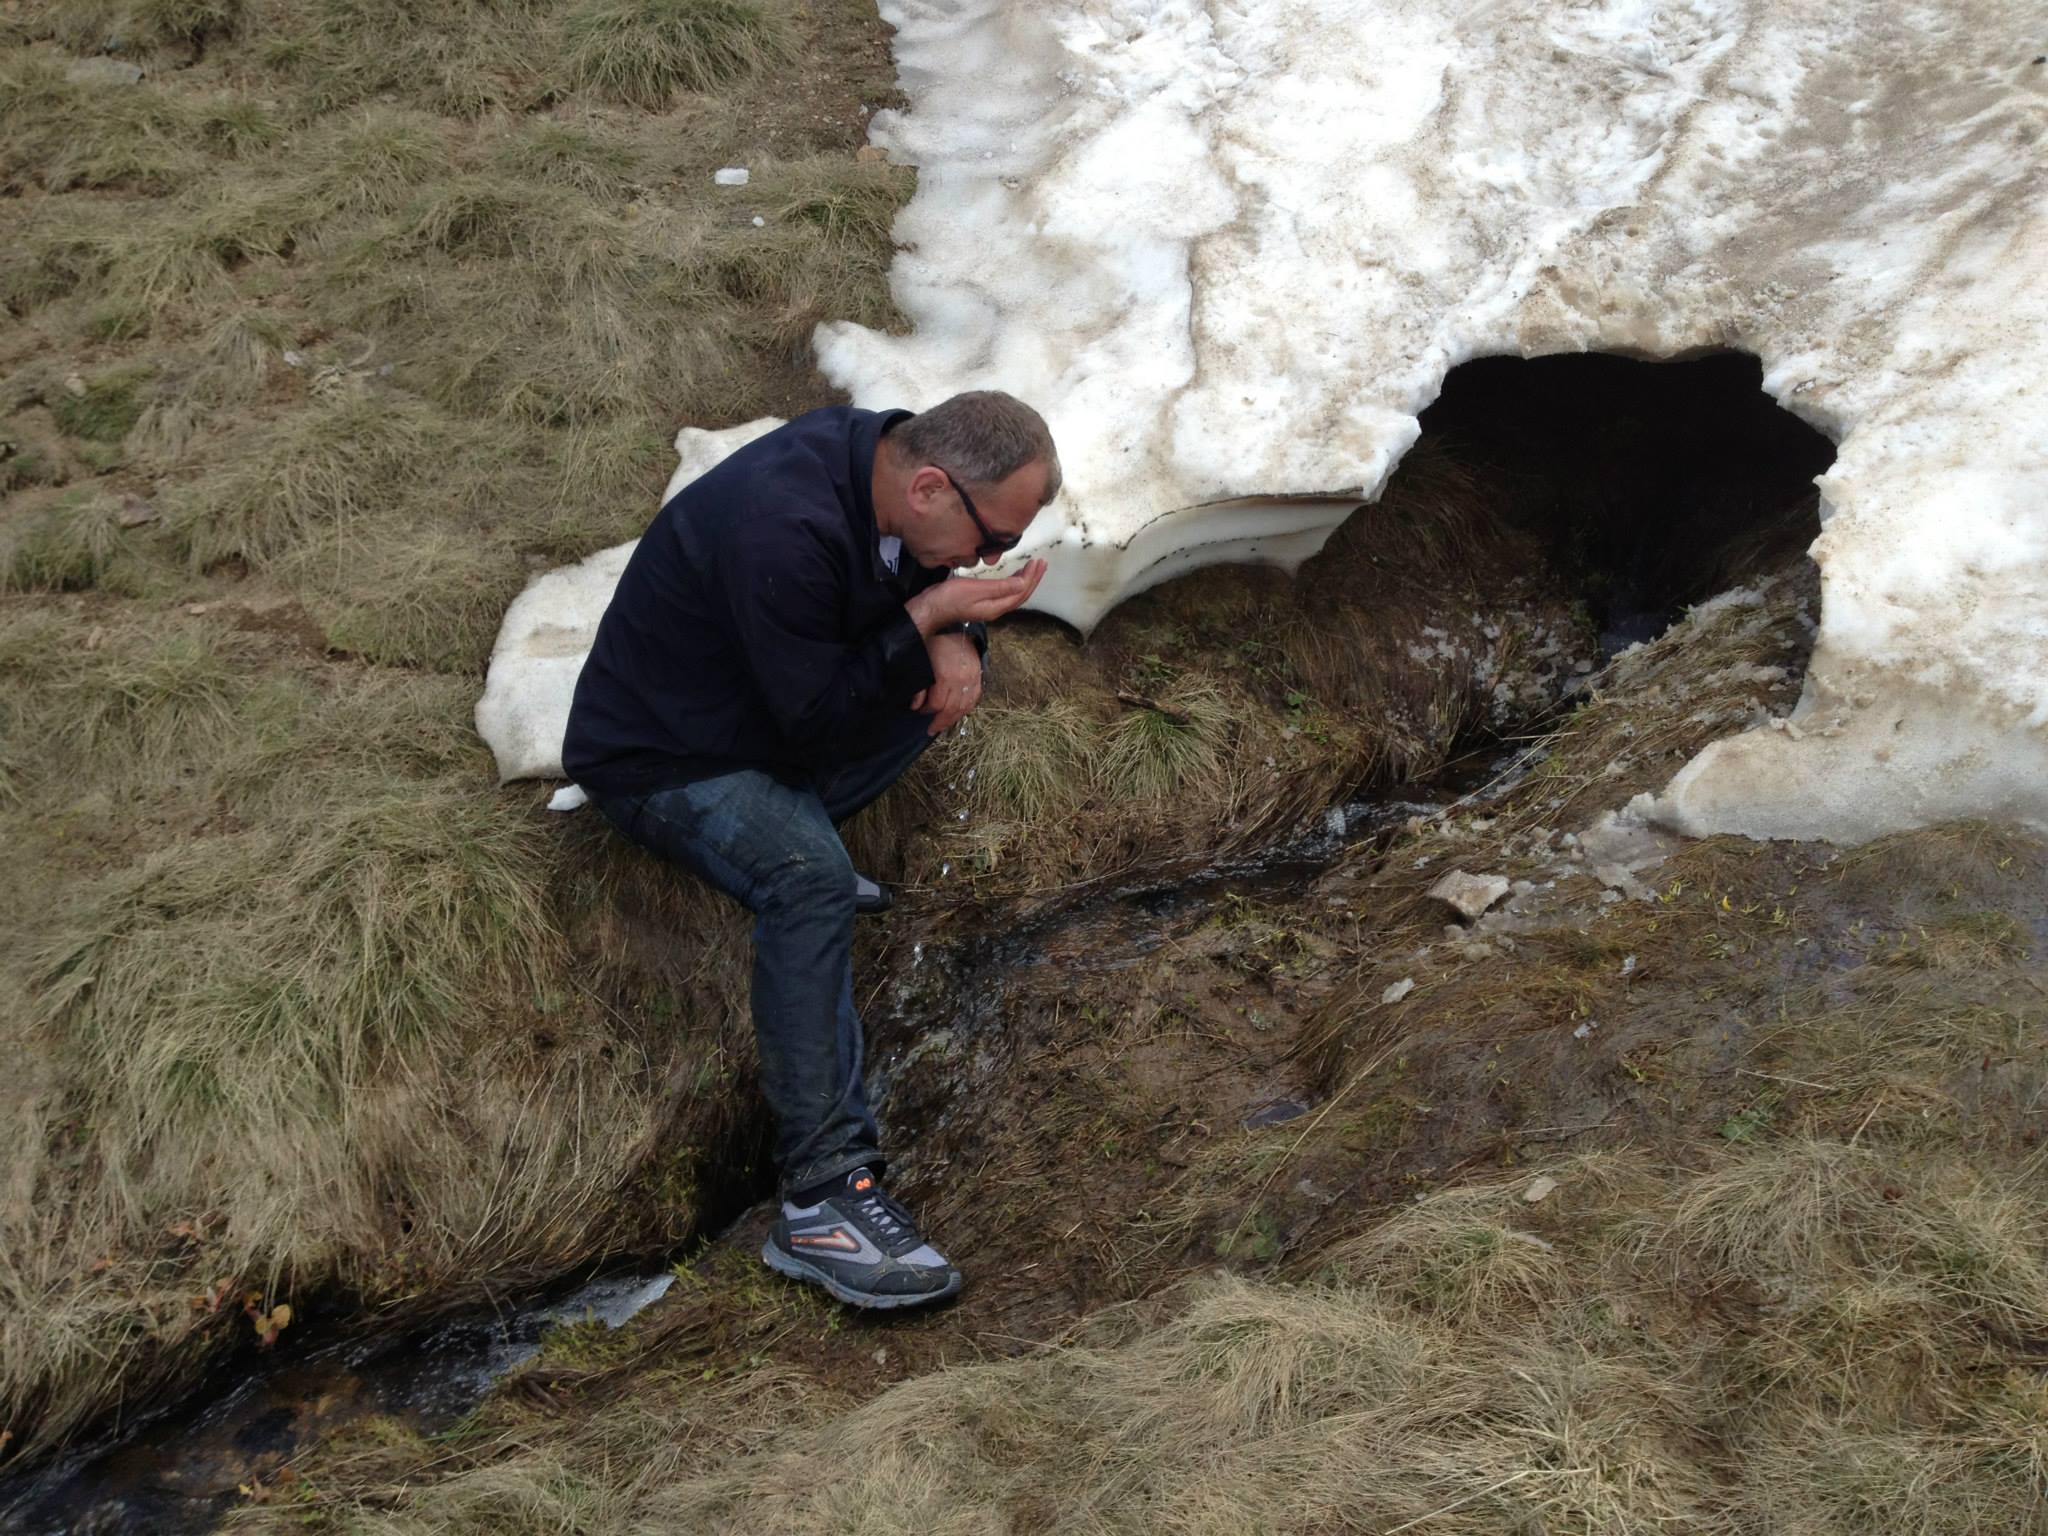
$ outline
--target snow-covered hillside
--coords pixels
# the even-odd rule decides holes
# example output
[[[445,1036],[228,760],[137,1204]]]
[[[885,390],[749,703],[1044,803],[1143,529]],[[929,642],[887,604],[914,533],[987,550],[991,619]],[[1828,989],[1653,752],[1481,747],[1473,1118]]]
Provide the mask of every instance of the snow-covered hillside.
[[[1958,814],[2010,815],[2048,825],[2048,181],[2042,170],[2048,35],[2032,7],[1981,0],[1930,6],[1799,0],[1444,5],[1440,0],[970,0],[884,4],[911,110],[877,117],[873,138],[920,171],[891,279],[909,335],[827,325],[816,339],[824,371],[863,404],[920,406],[965,387],[1004,387],[1042,408],[1060,443],[1068,487],[1020,552],[1053,560],[1036,605],[1086,629],[1122,597],[1195,564],[1252,559],[1294,564],[1385,481],[1450,366],[1474,356],[1600,349],[1653,358],[1732,346],[1761,356],[1770,392],[1841,445],[1822,487],[1824,614],[1805,695],[1792,721],[1715,744],[1677,775],[1661,808],[1680,829],[1850,840]],[[533,742],[560,728],[525,676],[515,608],[478,718],[495,746],[516,716]],[[684,433],[686,469],[722,450],[730,436]],[[549,768],[499,748],[508,775]],[[521,599],[559,634],[566,613]]]

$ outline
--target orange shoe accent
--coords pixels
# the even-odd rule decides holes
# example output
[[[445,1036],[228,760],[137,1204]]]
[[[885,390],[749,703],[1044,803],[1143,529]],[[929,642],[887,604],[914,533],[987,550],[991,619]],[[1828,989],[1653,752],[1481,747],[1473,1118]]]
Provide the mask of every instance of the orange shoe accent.
[[[864,1176],[856,1180],[853,1188],[855,1192],[864,1192],[872,1187],[872,1178]]]

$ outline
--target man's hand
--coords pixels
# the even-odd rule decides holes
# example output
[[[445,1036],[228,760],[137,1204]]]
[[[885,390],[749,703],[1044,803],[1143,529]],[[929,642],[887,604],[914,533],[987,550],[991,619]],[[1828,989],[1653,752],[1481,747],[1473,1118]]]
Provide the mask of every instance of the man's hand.
[[[983,677],[980,655],[971,637],[955,631],[928,637],[927,646],[935,682],[912,699],[912,710],[931,710],[933,718],[928,734],[936,737],[974,710],[982,693]]]
[[[905,606],[918,630],[929,640],[946,627],[966,621],[989,622],[1016,609],[1031,597],[1047,567],[1043,558],[1034,558],[1015,574],[1002,578],[951,577],[914,595]]]

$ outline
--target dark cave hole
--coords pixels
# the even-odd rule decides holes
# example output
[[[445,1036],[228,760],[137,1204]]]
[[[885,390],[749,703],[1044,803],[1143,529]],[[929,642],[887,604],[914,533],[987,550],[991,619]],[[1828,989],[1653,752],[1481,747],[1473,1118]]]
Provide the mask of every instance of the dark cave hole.
[[[1836,448],[1824,435],[1792,416],[1763,391],[1761,363],[1746,353],[1718,353],[1684,361],[1654,363],[1590,352],[1533,358],[1489,357],[1452,368],[1437,399],[1420,417],[1424,438],[1437,437],[1454,458],[1482,474],[1499,499],[1494,508],[1507,523],[1540,539],[1560,573],[1582,595],[1600,631],[1602,657],[1661,632],[1691,604],[1797,559],[1819,533],[1818,494],[1811,481],[1831,464]]]

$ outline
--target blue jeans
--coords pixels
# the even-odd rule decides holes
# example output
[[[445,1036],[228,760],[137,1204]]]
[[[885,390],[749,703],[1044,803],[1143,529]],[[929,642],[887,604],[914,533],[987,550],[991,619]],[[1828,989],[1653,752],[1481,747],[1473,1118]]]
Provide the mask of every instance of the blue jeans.
[[[855,892],[853,867],[835,828],[880,795],[930,746],[929,716],[907,713],[879,736],[877,749],[825,774],[812,789],[794,789],[757,770],[744,770],[644,795],[592,795],[603,816],[627,838],[690,871],[755,914],[752,1002],[762,1091],[776,1122],[774,1155],[784,1196],[865,1165],[881,1170],[879,1134],[864,1088],[862,1027],[853,1003],[851,956]]]

